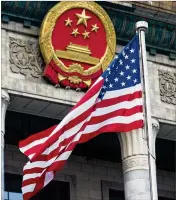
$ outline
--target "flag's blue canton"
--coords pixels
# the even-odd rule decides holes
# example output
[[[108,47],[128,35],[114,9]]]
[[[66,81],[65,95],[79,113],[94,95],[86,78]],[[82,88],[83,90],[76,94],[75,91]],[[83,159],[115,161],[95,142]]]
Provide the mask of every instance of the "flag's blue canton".
[[[113,61],[107,69],[102,75],[104,79],[104,83],[99,96],[102,99],[106,92],[107,91],[118,90],[130,87],[140,83],[140,75],[139,56],[139,44],[138,35],[136,35],[131,41],[123,50]]]

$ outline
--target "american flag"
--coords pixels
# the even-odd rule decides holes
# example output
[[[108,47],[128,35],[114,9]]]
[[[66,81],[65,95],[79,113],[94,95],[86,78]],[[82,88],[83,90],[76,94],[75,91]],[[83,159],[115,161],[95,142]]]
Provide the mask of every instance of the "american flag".
[[[139,61],[139,49],[138,34],[132,40],[113,61],[107,69],[97,80],[66,117],[59,124],[39,133],[33,135],[19,143],[19,147],[21,152],[28,156],[29,160],[23,169],[24,177],[23,175],[22,190],[24,200],[28,200],[29,199],[43,188],[52,180],[56,171],[62,169],[65,163],[72,152],[76,144],[85,142],[102,133],[107,132],[126,132],[143,127],[142,96]]]

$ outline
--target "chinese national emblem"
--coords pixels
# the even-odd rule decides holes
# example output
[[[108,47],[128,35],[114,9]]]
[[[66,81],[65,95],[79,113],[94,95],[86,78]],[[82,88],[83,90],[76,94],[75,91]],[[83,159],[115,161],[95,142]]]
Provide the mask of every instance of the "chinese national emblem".
[[[50,80],[51,83],[55,85],[61,85],[67,88],[71,88],[84,90],[91,86],[95,81],[103,72],[108,66],[114,57],[116,45],[116,40],[114,28],[112,23],[106,12],[97,4],[93,2],[86,2],[60,2],[49,11],[44,20],[41,28],[40,37],[40,46],[46,65],[44,72],[44,77]]]

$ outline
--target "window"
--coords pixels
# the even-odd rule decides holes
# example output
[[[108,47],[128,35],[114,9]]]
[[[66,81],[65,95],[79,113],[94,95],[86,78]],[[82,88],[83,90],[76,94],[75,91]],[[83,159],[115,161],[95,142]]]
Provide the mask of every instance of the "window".
[[[21,194],[21,189],[22,177],[20,175],[10,174],[5,174],[5,192],[4,197],[5,195],[4,199],[7,200],[23,200],[22,193]]]
[[[125,200],[124,193],[124,191],[120,191],[112,189],[109,189],[109,200]],[[159,195],[158,200],[174,200],[174,198],[164,197],[160,197]]]
[[[174,198],[162,197],[158,197],[158,200],[174,200]]]
[[[70,200],[70,186],[69,182],[55,181],[56,180],[52,181],[46,186],[46,187],[33,197],[32,196],[31,200],[49,200],[47,199],[54,200]],[[22,194],[21,191],[22,176],[21,175],[11,174],[7,174],[6,172],[5,177],[5,198],[3,199],[8,200],[23,200]]]
[[[46,187],[33,197],[32,196],[31,200],[49,200],[47,199],[54,200],[70,200],[70,199],[69,183],[68,182],[52,181],[46,186]]]
[[[120,191],[112,189],[109,189],[109,200],[125,200],[124,193],[124,191]]]

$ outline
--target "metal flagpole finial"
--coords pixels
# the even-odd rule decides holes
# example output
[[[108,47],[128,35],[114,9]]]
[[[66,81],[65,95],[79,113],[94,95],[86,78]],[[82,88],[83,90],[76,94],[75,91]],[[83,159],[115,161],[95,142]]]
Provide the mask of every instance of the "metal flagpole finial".
[[[136,31],[143,30],[143,31],[147,31],[148,27],[148,23],[145,21],[138,21],[136,24]]]

